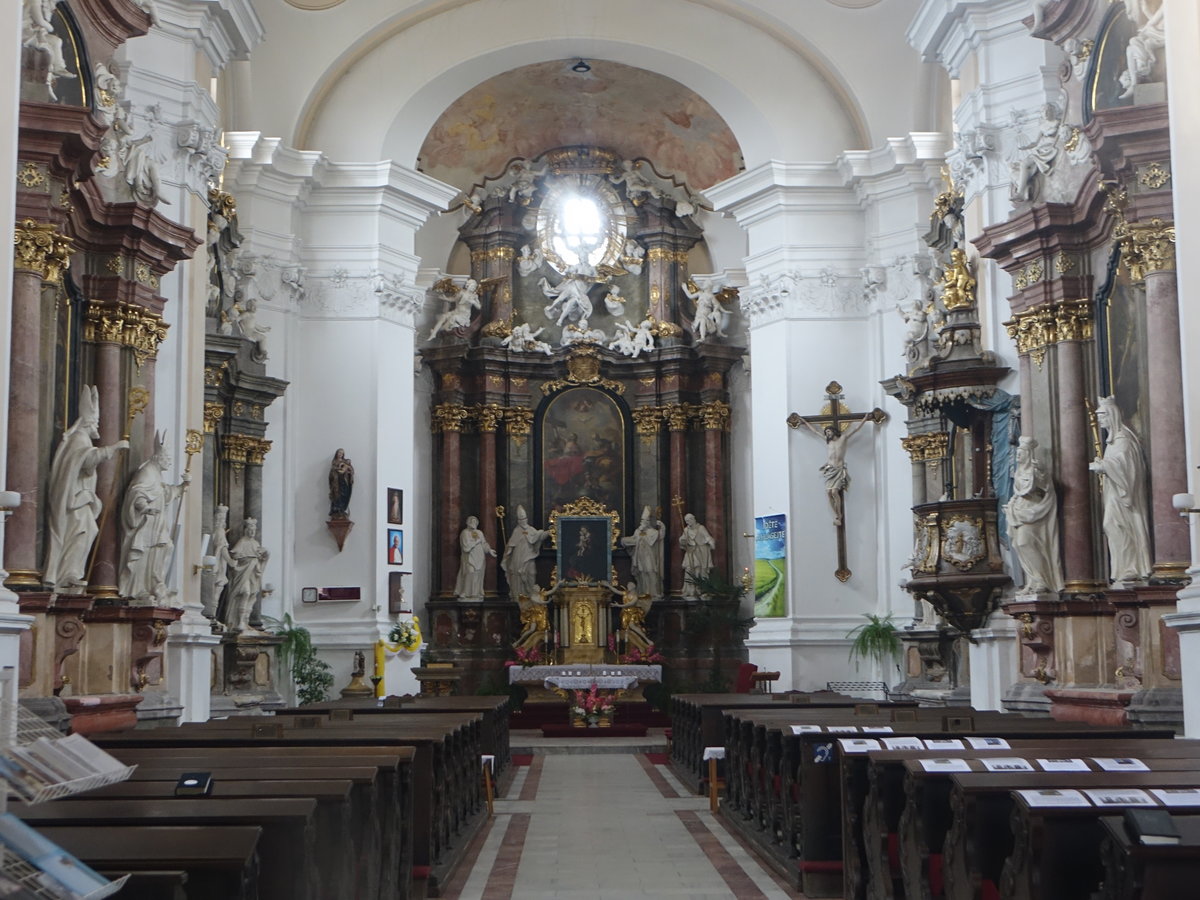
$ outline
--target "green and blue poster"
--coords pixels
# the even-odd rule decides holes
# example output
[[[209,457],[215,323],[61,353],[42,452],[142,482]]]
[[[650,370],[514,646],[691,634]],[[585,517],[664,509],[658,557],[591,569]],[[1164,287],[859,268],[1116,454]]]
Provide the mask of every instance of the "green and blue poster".
[[[755,576],[754,583],[755,595],[754,614],[756,618],[783,617],[787,614],[786,557],[786,515],[781,514],[755,518]]]

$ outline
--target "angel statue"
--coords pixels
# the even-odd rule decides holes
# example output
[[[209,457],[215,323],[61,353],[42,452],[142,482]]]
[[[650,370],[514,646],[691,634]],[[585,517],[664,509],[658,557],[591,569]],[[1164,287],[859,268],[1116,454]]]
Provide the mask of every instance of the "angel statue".
[[[621,162],[621,171],[614,174],[609,174],[609,179],[614,185],[624,184],[629,201],[635,206],[639,206],[648,197],[660,196],[660,193],[653,183],[640,172],[641,162],[635,163],[629,159]]]
[[[726,336],[722,326],[726,311],[717,298],[717,293],[724,287],[717,278],[702,278],[698,276],[682,284],[682,292],[697,305],[692,327],[697,342],[703,342],[711,335],[722,337]]]
[[[516,260],[519,272],[522,277],[527,277],[540,268],[544,260],[544,254],[540,248],[531,249],[527,243],[521,247],[520,254]]]
[[[433,288],[449,306],[436,321],[429,335],[429,340],[433,340],[442,332],[465,328],[469,325],[473,310],[481,308],[479,293],[479,283],[473,278],[468,278],[461,288],[456,288],[450,278],[443,278],[436,283]]]
[[[501,346],[515,352],[522,352],[533,353],[538,352],[549,355],[554,351],[548,343],[537,339],[545,327],[539,327],[535,332],[529,323],[521,323],[513,326],[511,334],[501,341]]]
[[[544,308],[546,316],[553,319],[557,312],[556,326],[562,326],[564,322],[576,325],[580,331],[588,331],[588,322],[593,312],[593,306],[587,292],[595,278],[595,269],[585,261],[567,267],[566,273],[558,285],[551,286],[544,276],[538,281],[545,296],[553,301]]]

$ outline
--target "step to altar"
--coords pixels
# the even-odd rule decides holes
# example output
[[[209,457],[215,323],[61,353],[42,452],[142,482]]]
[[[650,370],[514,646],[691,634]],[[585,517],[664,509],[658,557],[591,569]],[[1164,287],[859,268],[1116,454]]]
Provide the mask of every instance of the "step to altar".
[[[591,734],[602,729],[579,729],[590,734],[582,737],[546,737],[538,730],[515,730],[510,733],[511,753],[516,754],[551,755],[556,754],[621,754],[664,753],[667,749],[666,739],[661,728],[650,728],[645,737],[596,737]]]
[[[629,737],[642,738],[646,736],[648,730],[646,725],[637,723],[625,724],[615,723],[607,726],[583,727],[560,724],[545,724],[541,728],[544,737],[575,739],[593,738],[606,740],[621,737]]]

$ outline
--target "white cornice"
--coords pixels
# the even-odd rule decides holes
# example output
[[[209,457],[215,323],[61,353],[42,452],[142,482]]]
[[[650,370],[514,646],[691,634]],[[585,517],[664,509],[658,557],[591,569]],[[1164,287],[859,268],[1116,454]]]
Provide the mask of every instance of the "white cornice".
[[[924,0],[906,34],[907,42],[921,54],[923,61],[941,64],[953,78],[957,78],[962,65],[984,36],[991,38],[1025,29],[1023,21],[1030,13],[1029,0]]]
[[[252,0],[156,0],[158,22],[157,27],[170,36],[190,42],[205,55],[215,72],[220,72],[229,61],[247,59],[251,50],[263,40],[265,33],[263,25],[253,7]]]
[[[717,210],[731,214],[745,229],[782,212],[799,211],[810,213],[842,213],[858,209],[857,199],[846,186],[836,163],[793,163],[771,160],[707,189],[704,193]]]

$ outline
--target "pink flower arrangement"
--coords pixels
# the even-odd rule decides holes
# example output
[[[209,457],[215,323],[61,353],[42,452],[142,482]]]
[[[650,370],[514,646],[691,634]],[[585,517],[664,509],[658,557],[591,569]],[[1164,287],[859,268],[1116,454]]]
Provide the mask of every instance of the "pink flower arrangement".
[[[650,644],[644,652],[639,648],[635,647],[628,651],[624,658],[620,661],[630,664],[658,664],[664,661],[663,655],[657,652],[653,644]]]
[[[537,647],[527,649],[521,648],[516,649],[516,659],[505,661],[505,667],[512,667],[518,665],[525,667],[530,667],[542,664],[541,650]]]
[[[600,694],[596,684],[592,684],[590,691],[574,690],[575,711],[579,714],[590,716],[610,713],[616,707],[612,696]]]

